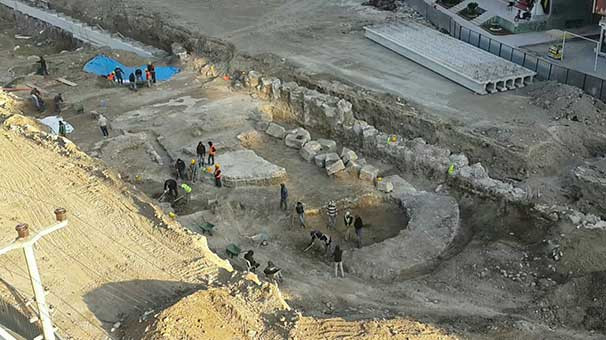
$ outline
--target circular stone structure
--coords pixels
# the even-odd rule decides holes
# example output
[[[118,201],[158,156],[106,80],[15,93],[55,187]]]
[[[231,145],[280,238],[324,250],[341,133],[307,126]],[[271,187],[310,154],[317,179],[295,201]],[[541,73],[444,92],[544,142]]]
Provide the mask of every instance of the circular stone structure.
[[[227,152],[216,157],[216,163],[221,165],[224,186],[233,187],[251,185],[272,185],[277,184],[285,180],[287,175],[286,169],[278,166],[257,155],[253,150],[236,150],[238,151]]]
[[[454,198],[433,193],[412,191],[394,193],[393,197],[406,212],[409,218],[408,226],[396,236],[368,246],[353,250],[349,260],[345,264],[351,272],[363,278],[384,280],[403,279],[412,277],[432,269],[438,262],[440,258],[446,254],[461,231],[458,204]],[[363,230],[363,232],[373,232],[370,230]]]

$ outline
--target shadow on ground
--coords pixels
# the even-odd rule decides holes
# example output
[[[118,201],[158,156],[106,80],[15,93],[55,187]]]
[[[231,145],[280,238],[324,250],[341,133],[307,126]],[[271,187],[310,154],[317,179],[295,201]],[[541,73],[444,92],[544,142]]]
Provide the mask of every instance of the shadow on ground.
[[[150,280],[132,280],[130,281],[108,283],[87,293],[84,297],[85,302],[91,311],[103,324],[103,328],[109,331],[114,323],[121,321],[126,317],[132,318],[152,309],[158,311],[163,309],[195,291],[208,288],[204,285],[174,281]]]

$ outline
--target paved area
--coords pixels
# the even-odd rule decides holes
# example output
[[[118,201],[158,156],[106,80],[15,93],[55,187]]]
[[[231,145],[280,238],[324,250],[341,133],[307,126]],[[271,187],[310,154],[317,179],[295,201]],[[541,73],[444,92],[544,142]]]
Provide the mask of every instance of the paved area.
[[[595,53],[596,43],[589,41],[579,39],[577,40],[567,40],[564,49],[564,59],[560,61],[550,59],[553,64],[569,68],[598,77],[606,79],[606,59],[603,57],[598,57],[597,68],[594,69],[595,63]],[[527,46],[524,49],[532,52],[537,55],[545,58],[550,47],[555,43],[561,43],[561,40],[558,41]]]

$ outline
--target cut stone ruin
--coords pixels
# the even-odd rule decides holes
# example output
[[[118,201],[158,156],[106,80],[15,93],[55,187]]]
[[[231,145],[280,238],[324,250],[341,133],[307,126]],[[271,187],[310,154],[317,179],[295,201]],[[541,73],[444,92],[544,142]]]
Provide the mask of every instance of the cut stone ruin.
[[[370,279],[386,280],[401,279],[418,275],[433,269],[452,246],[461,232],[458,204],[453,197],[424,192],[418,192],[407,182],[399,176],[392,176],[383,180],[387,183],[394,183],[391,196],[406,212],[409,218],[408,227],[400,232],[397,236],[362,248],[353,250],[347,265],[351,272],[363,278]],[[365,232],[372,233],[372,229],[363,230],[363,237]]]
[[[309,132],[302,128],[298,128],[288,132],[285,138],[285,144],[292,148],[300,149],[306,143],[311,140],[311,136]]]
[[[274,185],[283,182],[287,177],[286,169],[269,162],[261,157],[251,150],[238,150],[217,155],[216,162],[221,165],[224,185],[229,187],[233,187],[249,185]]]

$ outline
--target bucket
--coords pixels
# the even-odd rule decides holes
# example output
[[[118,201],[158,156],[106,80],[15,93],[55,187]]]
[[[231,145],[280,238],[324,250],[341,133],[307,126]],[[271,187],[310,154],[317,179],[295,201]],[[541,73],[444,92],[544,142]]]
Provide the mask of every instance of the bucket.
[[[29,236],[29,229],[28,224],[23,223],[16,225],[16,228],[15,228],[18,234],[18,237],[19,239],[26,238]]]
[[[59,222],[61,222],[65,220],[67,216],[66,215],[66,209],[62,208],[56,208],[54,212],[56,216],[56,220]]]

